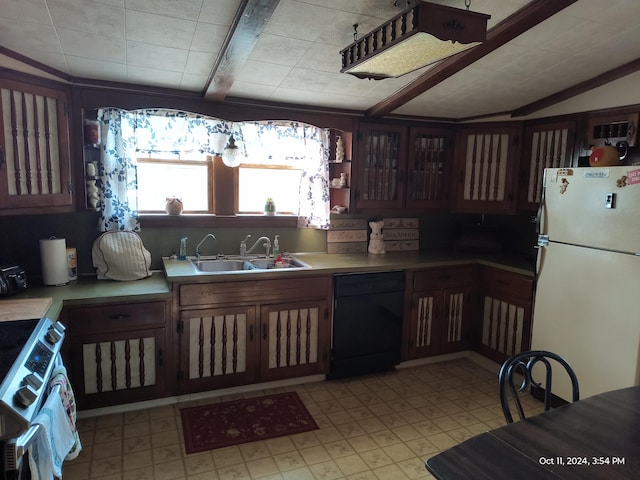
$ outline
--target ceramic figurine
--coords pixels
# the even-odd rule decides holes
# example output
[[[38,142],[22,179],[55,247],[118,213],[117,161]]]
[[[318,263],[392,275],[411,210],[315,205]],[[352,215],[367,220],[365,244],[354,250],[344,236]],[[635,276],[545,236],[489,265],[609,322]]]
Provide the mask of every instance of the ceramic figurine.
[[[98,207],[99,199],[99,190],[96,184],[96,180],[87,180],[87,186],[86,190],[88,199],[88,203],[91,208],[95,209]]]
[[[343,162],[344,158],[344,146],[343,142],[342,137],[337,137],[336,144],[336,162]]]
[[[368,248],[368,252],[374,254],[382,254],[386,253],[385,248],[385,244],[383,238],[382,229],[384,225],[384,221],[380,220],[375,222],[368,222],[371,229],[370,239]]]
[[[180,215],[183,210],[183,204],[181,198],[171,197],[167,197],[166,200],[165,211],[170,215]]]

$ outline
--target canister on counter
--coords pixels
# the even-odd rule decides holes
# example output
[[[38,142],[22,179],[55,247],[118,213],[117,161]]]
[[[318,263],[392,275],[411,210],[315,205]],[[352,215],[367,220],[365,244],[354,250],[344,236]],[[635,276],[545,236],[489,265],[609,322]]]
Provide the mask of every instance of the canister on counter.
[[[77,267],[77,255],[76,248],[66,248],[67,260],[67,264],[68,270],[69,280],[77,280],[78,276]]]

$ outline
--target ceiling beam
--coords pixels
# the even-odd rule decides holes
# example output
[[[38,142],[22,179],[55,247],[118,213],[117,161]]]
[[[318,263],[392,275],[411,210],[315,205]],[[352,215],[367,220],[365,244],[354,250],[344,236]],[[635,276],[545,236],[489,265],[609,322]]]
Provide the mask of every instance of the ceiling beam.
[[[533,0],[519,10],[487,31],[487,40],[480,45],[442,61],[395,93],[383,100],[366,111],[365,116],[382,116],[387,115],[406,103],[483,57],[577,1],[578,0]]]
[[[248,59],[258,40],[280,0],[243,0],[240,5],[233,20],[232,24],[208,79],[204,95],[205,100],[221,101],[225,98],[236,78],[238,72]]]
[[[568,99],[582,93],[611,82],[640,70],[640,58],[632,61],[608,71],[595,77],[579,83],[549,96],[524,106],[510,113],[512,117],[519,117],[531,114],[547,107]]]

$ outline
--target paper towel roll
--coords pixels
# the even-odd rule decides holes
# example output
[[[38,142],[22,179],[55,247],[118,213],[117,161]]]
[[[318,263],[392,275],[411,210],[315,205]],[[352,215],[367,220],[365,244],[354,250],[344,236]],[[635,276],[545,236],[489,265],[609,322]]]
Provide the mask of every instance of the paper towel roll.
[[[53,237],[49,239],[41,239],[40,244],[41,260],[43,283],[46,285],[61,285],[69,282],[69,278],[67,262],[66,245],[66,240]]]

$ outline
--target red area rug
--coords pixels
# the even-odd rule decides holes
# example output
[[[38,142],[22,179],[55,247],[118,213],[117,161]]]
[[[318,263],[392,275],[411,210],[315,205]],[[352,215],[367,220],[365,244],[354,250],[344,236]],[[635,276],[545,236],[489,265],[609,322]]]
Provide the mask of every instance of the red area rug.
[[[254,441],[295,434],[317,429],[317,425],[296,392],[283,393],[246,399],[240,399],[221,403],[180,409],[181,414],[186,452],[190,454]]]

